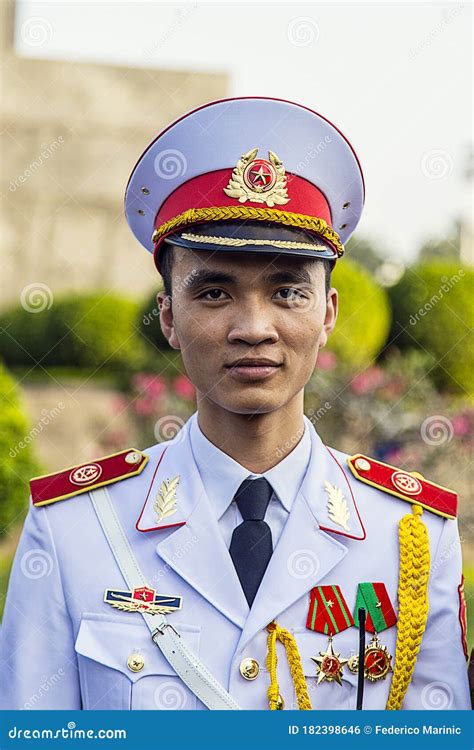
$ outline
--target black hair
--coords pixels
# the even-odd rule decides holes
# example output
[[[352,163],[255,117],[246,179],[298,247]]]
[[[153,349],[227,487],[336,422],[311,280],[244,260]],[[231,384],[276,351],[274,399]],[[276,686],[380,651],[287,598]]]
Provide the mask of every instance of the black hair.
[[[169,243],[163,243],[159,257],[160,273],[163,279],[165,292],[167,296],[171,297],[172,293],[172,280],[171,282],[172,267],[174,260],[174,246]],[[329,259],[317,259],[317,262],[323,263],[325,276],[325,290],[327,295],[330,288],[331,282],[331,273],[333,269],[334,262]]]

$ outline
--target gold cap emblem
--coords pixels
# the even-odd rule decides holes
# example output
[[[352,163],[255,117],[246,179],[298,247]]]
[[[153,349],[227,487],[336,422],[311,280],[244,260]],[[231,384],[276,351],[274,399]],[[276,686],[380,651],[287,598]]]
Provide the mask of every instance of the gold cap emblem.
[[[269,159],[257,159],[258,148],[254,148],[242,156],[237,163],[227,186],[224,190],[225,194],[232,198],[238,199],[239,203],[244,203],[248,200],[257,203],[265,203],[268,207],[287,204],[289,200],[287,189],[287,177],[282,163],[275,153],[271,151],[267,152]]]

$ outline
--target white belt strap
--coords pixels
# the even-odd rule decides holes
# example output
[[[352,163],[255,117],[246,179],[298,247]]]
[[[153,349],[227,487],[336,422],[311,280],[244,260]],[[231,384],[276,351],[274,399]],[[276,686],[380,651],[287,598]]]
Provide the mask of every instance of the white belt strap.
[[[152,639],[181,679],[209,710],[239,710],[240,707],[225,689],[199,660],[193,655],[171,623],[161,614],[152,615],[142,612],[143,617],[151,633]],[[107,540],[129,589],[148,585],[135,557],[118,518],[106,486],[89,492],[91,500]]]

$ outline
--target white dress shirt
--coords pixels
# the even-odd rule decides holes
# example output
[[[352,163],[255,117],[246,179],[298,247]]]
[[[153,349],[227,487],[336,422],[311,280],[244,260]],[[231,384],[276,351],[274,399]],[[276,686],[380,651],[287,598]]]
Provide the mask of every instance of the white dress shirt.
[[[243,481],[248,478],[265,477],[274,490],[265,515],[265,521],[269,524],[272,534],[273,550],[276,545],[300,488],[308,466],[311,454],[311,441],[309,433],[308,418],[304,416],[304,433],[300,440],[290,453],[272,468],[262,474],[254,474],[212,443],[203,433],[198,422],[198,411],[191,416],[190,435],[191,447],[204,487],[214,509],[225,543],[229,549],[233,531],[243,520],[234,498],[235,493]]]

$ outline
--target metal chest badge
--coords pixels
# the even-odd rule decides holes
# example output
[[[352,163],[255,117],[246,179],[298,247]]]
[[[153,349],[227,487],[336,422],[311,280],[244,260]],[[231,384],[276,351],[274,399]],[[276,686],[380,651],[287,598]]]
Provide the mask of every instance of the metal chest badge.
[[[311,657],[317,666],[317,685],[326,680],[330,682],[335,680],[340,686],[343,669],[348,660],[340,658],[340,653],[335,652],[332,644],[334,635],[354,625],[354,620],[338,584],[314,587],[310,594],[310,602],[306,624],[307,628],[328,635],[328,644],[325,652],[320,651],[319,656]]]
[[[104,601],[117,609],[130,612],[137,612],[149,614],[167,614],[181,609],[182,603],[182,597],[178,596],[168,596],[158,595],[155,589],[144,586],[135,588],[131,591],[124,590],[106,589],[104,596]]]

